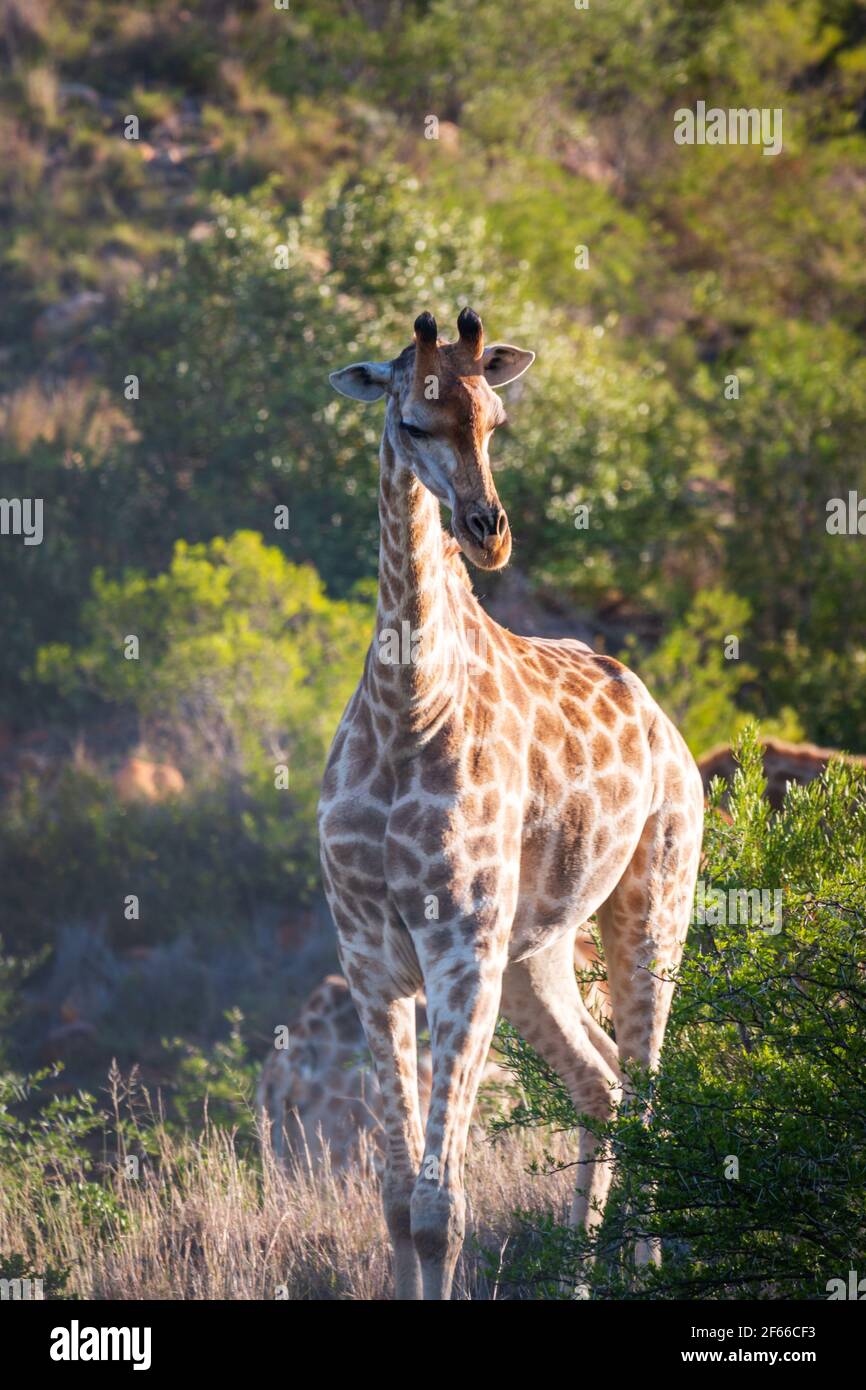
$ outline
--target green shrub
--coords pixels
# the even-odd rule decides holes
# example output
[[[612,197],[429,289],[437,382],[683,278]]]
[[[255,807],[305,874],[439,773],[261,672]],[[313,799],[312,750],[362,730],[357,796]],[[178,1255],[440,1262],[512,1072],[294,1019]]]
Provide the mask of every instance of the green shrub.
[[[152,578],[135,571],[114,582],[97,573],[83,619],[84,639],[79,647],[56,643],[39,651],[38,674],[71,697],[136,710],[149,748],[178,762],[189,778],[185,794],[160,804],[120,803],[107,776],[93,768],[66,766],[53,780],[25,778],[0,811],[0,859],[10,911],[10,945],[22,952],[51,939],[55,925],[74,918],[103,920],[115,944],[164,941],[206,916],[248,923],[251,902],[307,899],[318,884],[315,810],[321,773],[337,722],[359,676],[373,623],[367,599],[329,600],[312,568],[293,564],[251,532],[201,545],[178,544],[169,570]],[[140,897],[140,919],[126,919],[123,902],[129,893]],[[124,659],[124,642],[129,633],[139,638],[140,659]]]
[[[750,715],[737,702],[744,688],[752,685],[757,672],[745,657],[750,649],[750,605],[744,600],[721,589],[700,591],[681,623],[674,626],[650,654],[642,657],[635,642],[629,644],[624,656],[678,728],[696,758],[718,743],[731,741],[750,722]],[[802,738],[802,729],[795,713],[787,709],[780,720],[765,722],[764,731],[788,739]]]
[[[866,736],[866,587],[862,583],[862,536],[827,533],[828,503],[833,498],[848,500],[849,490],[866,497],[866,474],[861,445],[866,423],[866,360],[859,339],[836,325],[820,325],[781,321],[754,334],[747,348],[715,370],[712,388],[704,374],[701,390],[716,397],[710,414],[721,442],[721,474],[727,486],[731,513],[721,527],[729,586],[751,606],[751,659],[761,672],[763,715],[789,703],[800,711],[808,734],[817,740],[859,752]],[[727,370],[739,373],[740,398],[724,401],[717,385]]]
[[[230,1029],[228,1037],[216,1042],[210,1052],[179,1037],[164,1044],[179,1060],[170,1091],[171,1121],[169,1128],[184,1129],[197,1134],[209,1123],[238,1132],[248,1148],[257,1142],[254,1105],[255,1092],[261,1065],[261,1058],[252,1056],[242,1033],[243,1015],[237,1008],[226,1014]]]

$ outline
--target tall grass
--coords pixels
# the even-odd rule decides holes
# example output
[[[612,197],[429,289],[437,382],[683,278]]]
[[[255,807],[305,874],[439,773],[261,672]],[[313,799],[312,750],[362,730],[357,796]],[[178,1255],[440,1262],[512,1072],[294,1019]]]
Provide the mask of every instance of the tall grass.
[[[34,1278],[47,1268],[70,1270],[64,1296],[78,1299],[167,1300],[381,1300],[392,1296],[389,1249],[381,1208],[379,1180],[370,1150],[350,1170],[337,1174],[326,1161],[314,1166],[302,1156],[285,1172],[266,1154],[261,1161],[245,1151],[236,1134],[209,1122],[198,1136],[174,1134],[159,1124],[150,1132],[151,1148],[135,1179],[124,1176],[124,1152],[119,1152],[98,1185],[88,1181],[85,1160],[78,1171],[50,1174],[36,1165],[17,1175],[13,1190],[0,1191],[0,1249],[6,1255],[25,1254]],[[571,1183],[569,1175],[535,1176],[529,1167],[552,1146],[535,1135],[507,1135],[494,1143],[479,1133],[470,1146],[467,1163],[469,1218],[466,1244],[457,1274],[455,1297],[482,1300],[531,1296],[529,1289],[501,1285],[496,1272],[514,1245],[515,1209],[564,1217]]]

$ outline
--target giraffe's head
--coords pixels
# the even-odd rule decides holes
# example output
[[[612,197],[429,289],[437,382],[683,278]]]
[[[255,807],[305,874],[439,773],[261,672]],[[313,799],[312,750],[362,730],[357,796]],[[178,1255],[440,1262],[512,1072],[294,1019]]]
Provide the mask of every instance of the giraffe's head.
[[[414,342],[392,361],[358,363],[329,375],[334,388],[350,397],[369,402],[387,396],[385,435],[398,458],[437,498],[451,508],[453,533],[465,555],[478,567],[496,571],[509,561],[512,535],[493,482],[488,449],[493,430],[506,422],[506,412],[494,389],[521,377],[534,360],[535,353],[505,344],[484,345],[482,322],[474,311],[465,307],[458,318],[458,340],[452,344],[439,338],[435,318],[424,312],[415,320]]]

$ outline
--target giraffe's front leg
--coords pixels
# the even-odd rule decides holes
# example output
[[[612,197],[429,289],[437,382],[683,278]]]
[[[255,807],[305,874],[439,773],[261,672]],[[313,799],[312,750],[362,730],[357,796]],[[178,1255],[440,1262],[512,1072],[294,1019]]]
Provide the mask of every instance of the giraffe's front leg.
[[[421,1263],[424,1300],[448,1300],[465,1230],[464,1160],[473,1107],[497,1020],[505,958],[496,933],[488,932],[482,945],[472,923],[462,922],[413,934],[424,974],[431,1042],[433,1080],[424,1153],[411,1201],[411,1226],[413,1242]]]
[[[382,1194],[384,1212],[394,1253],[395,1299],[416,1300],[421,1298],[420,1271],[411,1229],[411,1203],[423,1142],[419,1102],[414,996],[398,996],[398,991],[381,970],[381,964],[343,947],[341,957],[376,1069],[381,1095],[386,1144]]]

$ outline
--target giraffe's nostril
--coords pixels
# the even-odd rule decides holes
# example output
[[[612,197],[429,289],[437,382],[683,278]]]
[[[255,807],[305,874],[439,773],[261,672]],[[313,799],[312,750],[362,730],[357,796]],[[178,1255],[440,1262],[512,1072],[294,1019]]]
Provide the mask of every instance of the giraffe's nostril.
[[[507,517],[503,509],[499,506],[490,508],[474,507],[466,512],[465,523],[470,533],[479,544],[486,545],[493,539],[501,540],[504,536],[508,526]]]
[[[488,533],[486,519],[484,513],[477,509],[473,509],[466,514],[466,523],[467,527],[474,539],[483,544]]]

